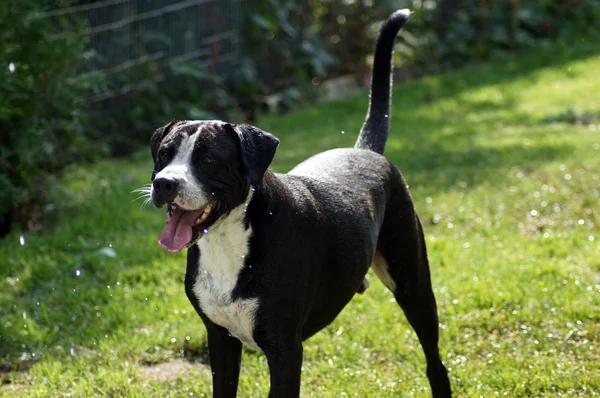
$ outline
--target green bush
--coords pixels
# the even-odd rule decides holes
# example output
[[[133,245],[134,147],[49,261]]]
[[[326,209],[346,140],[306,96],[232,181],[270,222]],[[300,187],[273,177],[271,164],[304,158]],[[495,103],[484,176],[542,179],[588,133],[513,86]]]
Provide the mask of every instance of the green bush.
[[[313,78],[325,78],[336,60],[327,49],[321,33],[319,20],[314,18],[314,7],[304,0],[270,0],[262,2],[249,2],[247,16],[243,29],[243,60],[240,66],[231,72],[227,78],[228,86],[249,119],[253,119],[255,111],[262,105],[264,94],[281,93],[282,106],[287,109],[294,107],[304,100],[312,98],[316,95]]]
[[[237,98],[246,112],[252,114],[261,103],[265,94],[280,93],[286,109],[315,97],[314,85],[323,79],[351,73],[361,77],[369,71],[369,57],[372,52],[381,22],[394,10],[405,7],[415,11],[411,21],[400,33],[395,50],[403,62],[414,66],[413,71],[419,74],[451,69],[480,59],[500,57],[515,49],[542,46],[557,38],[567,39],[571,37],[594,33],[595,22],[600,18],[600,3],[596,0],[547,0],[532,2],[513,0],[492,1],[448,0],[408,1],[386,0],[325,0],[317,3],[304,0],[267,0],[248,7],[243,39],[245,57],[239,68],[235,68],[228,78],[233,96]]]
[[[595,26],[600,16],[600,3],[596,0],[553,0],[531,1],[507,0],[500,1],[438,0],[422,2],[422,6],[415,9],[415,14],[406,29],[401,32],[401,40],[398,47],[405,60],[428,72],[451,69],[476,60],[502,57],[508,52],[521,48],[531,48],[548,45],[551,40],[561,39],[565,40],[596,33]]]
[[[38,218],[50,175],[69,164],[93,157],[101,148],[91,146],[85,136],[85,121],[86,117],[78,98],[97,81],[98,76],[92,74],[83,79],[77,77],[85,42],[84,38],[71,31],[55,36],[55,28],[45,19],[40,17],[39,11],[44,3],[37,0],[5,0],[0,11],[0,102],[0,236],[8,231],[12,221],[30,221]]]
[[[136,71],[138,79],[145,80],[145,84],[130,92],[113,97],[108,100],[89,103],[86,108],[90,119],[88,135],[94,142],[101,142],[110,149],[111,154],[118,156],[126,156],[141,145],[147,143],[150,135],[158,126],[166,124],[175,119],[210,119],[221,118],[226,119],[239,109],[236,103],[226,90],[223,79],[192,62],[156,62],[145,63],[144,68]],[[106,84],[118,85],[113,79]]]

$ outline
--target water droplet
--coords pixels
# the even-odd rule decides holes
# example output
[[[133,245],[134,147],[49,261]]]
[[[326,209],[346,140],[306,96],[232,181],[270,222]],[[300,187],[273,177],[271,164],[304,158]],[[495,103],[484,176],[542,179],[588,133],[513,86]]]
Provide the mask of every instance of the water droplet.
[[[19,239],[20,245],[23,246],[25,245],[25,239],[23,235],[21,235]]]
[[[112,258],[116,258],[117,256],[116,252],[115,251],[112,247],[105,247],[98,250],[98,254],[104,255],[104,256]]]
[[[207,234],[208,233],[208,229],[206,228],[204,228],[203,231],[204,234]]]
[[[341,133],[343,136],[345,133],[345,131],[342,130]]]
[[[75,274],[77,277],[81,276],[81,271],[80,269],[76,269]]]
[[[389,115],[387,114],[385,114],[384,117],[384,118],[388,119],[386,118],[389,118]]]

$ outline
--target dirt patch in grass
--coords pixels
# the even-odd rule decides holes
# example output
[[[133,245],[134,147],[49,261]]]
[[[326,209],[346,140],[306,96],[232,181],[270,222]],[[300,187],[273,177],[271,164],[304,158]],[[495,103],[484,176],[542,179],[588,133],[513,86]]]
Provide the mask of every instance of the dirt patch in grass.
[[[0,391],[4,392],[8,391],[12,391],[16,393],[22,392],[26,390],[28,386],[20,383],[22,382],[21,377],[17,377],[17,380],[15,380],[15,375],[20,375],[25,376],[32,364],[33,363],[25,361],[14,364],[0,364]]]
[[[174,380],[182,376],[199,370],[202,371],[210,372],[210,368],[208,365],[200,363],[193,363],[183,359],[176,359],[171,361],[148,366],[141,366],[139,374],[140,378],[161,382]]]

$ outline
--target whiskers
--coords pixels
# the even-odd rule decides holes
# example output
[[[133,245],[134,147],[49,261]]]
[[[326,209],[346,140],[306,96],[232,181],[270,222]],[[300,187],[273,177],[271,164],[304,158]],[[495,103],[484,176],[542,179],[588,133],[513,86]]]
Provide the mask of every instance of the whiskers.
[[[142,204],[141,202],[141,207],[143,207],[149,204],[152,200],[151,195],[152,184],[148,184],[148,185],[143,186],[132,191],[132,193],[134,193],[138,194],[138,197],[134,199],[134,201],[138,201],[143,200]]]

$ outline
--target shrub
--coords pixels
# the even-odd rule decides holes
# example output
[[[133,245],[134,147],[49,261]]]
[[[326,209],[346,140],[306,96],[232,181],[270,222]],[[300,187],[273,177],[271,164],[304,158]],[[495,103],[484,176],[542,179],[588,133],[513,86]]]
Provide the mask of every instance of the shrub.
[[[38,218],[45,194],[49,176],[68,164],[92,157],[100,149],[90,145],[84,134],[85,114],[77,98],[95,83],[98,76],[92,74],[83,79],[77,77],[85,40],[74,32],[66,32],[54,37],[55,29],[39,13],[43,3],[37,0],[5,0],[0,11],[0,126],[0,236],[8,232],[12,221],[34,221]]]
[[[596,0],[554,0],[530,1],[508,0],[498,1],[439,0],[420,2],[422,6],[415,8],[415,14],[407,28],[401,34],[401,43],[398,48],[406,60],[429,72],[450,69],[481,59],[500,57],[515,49],[542,46],[557,38],[566,39],[593,34],[596,22],[600,16],[600,3]]]
[[[95,141],[103,142],[114,156],[126,156],[141,145],[147,143],[152,132],[158,127],[175,119],[204,119],[227,118],[239,109],[232,96],[226,91],[224,81],[216,75],[190,61],[184,62],[162,62],[156,61],[147,63],[144,68],[136,71],[138,79],[145,80],[146,84],[128,93],[113,97],[108,100],[89,103],[86,108],[90,118],[88,136]],[[112,85],[119,85],[112,79],[106,83]],[[107,114],[112,116],[107,118]]]
[[[248,13],[243,29],[244,35],[243,40],[244,58],[239,69],[233,71],[228,77],[228,83],[234,97],[238,97],[240,105],[251,120],[257,108],[261,106],[264,94],[281,93],[283,107],[288,109],[295,106],[304,99],[313,97],[316,93],[312,78],[325,78],[336,60],[325,47],[318,20],[314,18],[314,10],[309,1],[287,0],[269,0],[262,2],[252,2],[248,7]]]

